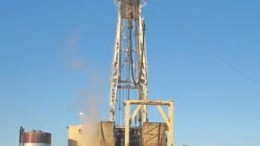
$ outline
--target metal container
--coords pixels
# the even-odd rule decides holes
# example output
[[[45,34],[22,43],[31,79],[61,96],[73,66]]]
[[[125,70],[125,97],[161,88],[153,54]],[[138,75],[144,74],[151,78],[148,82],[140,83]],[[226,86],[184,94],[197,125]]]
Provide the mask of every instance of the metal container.
[[[49,133],[37,130],[33,130],[28,132],[24,132],[24,130],[21,126],[20,131],[19,146],[51,146],[51,134]]]

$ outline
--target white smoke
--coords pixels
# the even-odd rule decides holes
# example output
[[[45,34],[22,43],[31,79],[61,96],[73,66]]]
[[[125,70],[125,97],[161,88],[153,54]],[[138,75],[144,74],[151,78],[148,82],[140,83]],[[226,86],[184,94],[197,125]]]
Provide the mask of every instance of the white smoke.
[[[82,125],[81,129],[80,136],[77,142],[79,146],[97,146],[98,144],[98,126],[101,120],[101,116],[100,109],[103,108],[102,105],[103,101],[100,97],[100,90],[99,86],[101,81],[101,78],[98,73],[95,72],[95,69],[90,66],[87,67],[87,61],[80,56],[79,49],[81,37],[81,35],[79,31],[75,31],[71,33],[66,41],[66,45],[65,50],[66,51],[65,58],[66,56],[66,61],[73,70],[78,70],[82,72],[86,72],[86,76],[90,79],[90,85],[88,89],[86,89],[78,91],[78,95],[74,104],[73,107],[78,113],[81,112],[81,115],[80,120]]]
[[[99,81],[97,77],[92,77],[92,87],[88,90],[87,94],[82,93],[81,97],[84,98],[82,105],[86,107],[83,108],[83,118],[82,129],[81,142],[83,145],[81,146],[94,146],[99,144],[97,144],[98,140],[98,133],[97,129],[99,124],[101,120],[100,111],[100,106],[99,101],[100,103],[100,97],[98,93],[98,87]]]

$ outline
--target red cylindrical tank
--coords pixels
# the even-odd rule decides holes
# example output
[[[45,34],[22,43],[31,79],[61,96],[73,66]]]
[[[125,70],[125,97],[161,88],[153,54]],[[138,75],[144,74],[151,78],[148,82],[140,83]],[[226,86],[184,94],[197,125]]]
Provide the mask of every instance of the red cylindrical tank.
[[[22,128],[20,128],[20,139],[19,137],[20,143],[19,141],[20,145],[21,146],[51,146],[51,134],[46,132],[38,131],[34,130],[29,132],[24,132],[24,129]]]

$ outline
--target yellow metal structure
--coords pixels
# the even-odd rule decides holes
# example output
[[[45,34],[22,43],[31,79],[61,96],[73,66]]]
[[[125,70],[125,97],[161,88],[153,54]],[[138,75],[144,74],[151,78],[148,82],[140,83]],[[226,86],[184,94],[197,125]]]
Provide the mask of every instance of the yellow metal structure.
[[[68,146],[83,146],[83,141],[82,139],[84,138],[82,134],[82,125],[76,125],[74,126],[69,126],[67,127],[68,131]]]
[[[174,136],[173,130],[173,126],[174,118],[173,114],[174,110],[174,102],[170,101],[154,100],[126,100],[125,103],[125,142],[124,146],[129,146],[130,141],[129,140],[129,132],[131,124],[131,123],[136,116],[139,110],[144,106],[148,105],[152,106],[156,106],[162,117],[167,127],[167,146],[173,146],[173,134]],[[131,105],[137,105],[137,106],[132,114],[130,113],[131,109]],[[167,112],[163,111],[162,106],[166,106],[168,107],[168,111]],[[147,145],[142,145],[145,146]],[[149,123],[148,121],[147,123]],[[166,114],[167,113],[169,114]]]

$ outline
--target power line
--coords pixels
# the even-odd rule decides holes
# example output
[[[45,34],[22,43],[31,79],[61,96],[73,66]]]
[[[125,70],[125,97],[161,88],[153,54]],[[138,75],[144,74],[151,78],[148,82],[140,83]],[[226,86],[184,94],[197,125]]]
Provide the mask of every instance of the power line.
[[[215,52],[214,49],[197,37],[197,36],[187,29],[180,23],[175,19],[171,17],[169,17],[172,12],[172,9],[171,11],[168,9],[163,10],[165,11],[159,11],[161,10],[155,11],[152,12],[157,12],[157,14],[159,14],[165,17],[167,17],[174,21],[169,21],[169,23],[171,23],[178,27],[179,28],[187,35],[192,39],[199,44],[200,47],[206,50],[213,56],[218,60],[224,64],[235,72],[239,74],[239,75],[243,77],[252,83],[260,87],[260,82],[255,79],[251,76],[246,73],[236,66],[234,65],[222,56]]]
[[[173,21],[176,26],[178,27],[186,34],[192,39],[199,44],[202,48],[206,50],[213,56],[228,67],[230,68],[237,73],[249,81],[260,87],[260,82],[259,82],[251,76],[242,71],[242,70],[231,63],[226,59],[222,56],[215,52],[214,49],[200,39],[194,34],[189,31],[182,26],[184,25],[182,25],[176,21]]]

